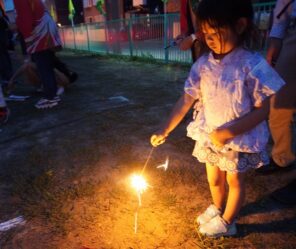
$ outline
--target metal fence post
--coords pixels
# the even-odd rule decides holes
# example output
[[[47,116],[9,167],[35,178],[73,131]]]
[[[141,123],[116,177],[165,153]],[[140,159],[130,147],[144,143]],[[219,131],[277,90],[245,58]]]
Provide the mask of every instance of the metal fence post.
[[[61,27],[62,34],[63,38],[63,47],[66,47],[66,44],[64,31],[64,27]]]
[[[74,49],[77,50],[76,42],[75,35],[75,26],[72,26],[73,34],[74,45]]]
[[[85,23],[87,36],[88,52],[89,51],[90,53],[90,45],[89,36],[88,23]]]
[[[164,6],[165,7],[164,14],[164,46],[165,58],[165,63],[168,63],[169,57],[169,50],[167,49],[165,49],[166,48],[168,44],[167,45],[168,41],[167,37],[168,35],[168,31],[167,33],[168,25],[167,15],[166,6],[166,2]]]
[[[107,23],[109,22],[105,21],[104,23],[105,37],[105,53],[108,54],[109,52],[109,31]]]

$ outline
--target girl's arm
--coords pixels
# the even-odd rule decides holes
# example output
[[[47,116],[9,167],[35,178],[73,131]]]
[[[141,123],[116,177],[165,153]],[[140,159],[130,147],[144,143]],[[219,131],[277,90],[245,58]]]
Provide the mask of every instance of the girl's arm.
[[[216,145],[217,146],[222,146],[226,144],[229,139],[231,139],[252,129],[260,123],[268,118],[270,105],[270,98],[266,98],[262,103],[263,104],[259,107],[255,108],[255,109],[244,116],[240,118],[230,126],[229,127],[225,127],[219,128],[211,133],[210,136],[212,143]]]
[[[161,127],[161,129],[154,134],[152,135],[150,140],[152,145],[155,147],[165,142],[166,137],[168,136],[170,132],[174,130],[179,123],[180,123],[195,101],[195,99],[189,95],[185,93],[179,98],[179,99],[175,105],[169,117],[166,121]]]

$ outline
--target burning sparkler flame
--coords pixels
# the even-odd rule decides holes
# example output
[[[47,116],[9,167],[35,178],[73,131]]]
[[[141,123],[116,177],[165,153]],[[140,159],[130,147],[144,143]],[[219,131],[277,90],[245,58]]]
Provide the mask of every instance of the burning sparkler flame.
[[[132,186],[136,191],[138,194],[142,194],[148,187],[147,181],[145,179],[142,175],[139,175],[135,174],[131,176],[131,182]]]
[[[169,158],[167,156],[165,163],[158,166],[156,167],[159,168],[157,169],[162,168],[166,171],[168,167],[169,162]]]
[[[142,175],[134,174],[131,177],[131,183],[132,187],[136,190],[138,198],[138,207],[136,212],[135,213],[135,219],[134,228],[134,232],[137,233],[138,221],[138,211],[139,209],[142,205],[141,199],[141,195],[149,186],[147,182],[143,176]]]

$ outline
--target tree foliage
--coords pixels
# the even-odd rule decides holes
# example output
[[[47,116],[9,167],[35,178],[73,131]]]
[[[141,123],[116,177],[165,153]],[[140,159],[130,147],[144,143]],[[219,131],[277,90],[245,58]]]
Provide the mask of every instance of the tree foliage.
[[[106,2],[103,0],[98,0],[96,4],[96,6],[97,10],[101,13],[99,14],[105,15],[106,13],[104,8],[104,4]]]

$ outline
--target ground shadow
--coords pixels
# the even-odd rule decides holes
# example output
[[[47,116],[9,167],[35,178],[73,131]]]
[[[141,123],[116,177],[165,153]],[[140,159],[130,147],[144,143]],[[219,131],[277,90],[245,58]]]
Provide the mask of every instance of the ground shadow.
[[[296,221],[296,215],[293,217],[280,220],[273,221],[266,223],[261,223],[243,224],[241,223],[237,225],[238,227],[239,233],[238,237],[244,237],[250,234],[255,233],[288,233],[295,234],[296,230],[296,225],[295,227]]]
[[[267,213],[276,211],[285,210],[285,209],[289,210],[295,208],[295,206],[287,205],[282,204],[271,198],[271,197],[270,193],[269,195],[266,195],[261,198],[256,200],[256,201],[248,203],[242,207],[240,214],[240,218],[241,217],[253,214]]]

